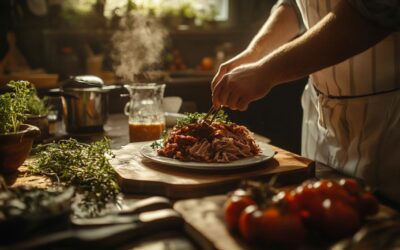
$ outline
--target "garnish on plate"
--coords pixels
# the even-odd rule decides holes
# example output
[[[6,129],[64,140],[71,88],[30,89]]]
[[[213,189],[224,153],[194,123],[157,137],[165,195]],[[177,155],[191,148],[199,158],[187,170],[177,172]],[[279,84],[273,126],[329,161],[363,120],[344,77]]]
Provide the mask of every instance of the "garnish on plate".
[[[206,113],[201,113],[195,112],[193,113],[185,113],[185,117],[181,118],[177,120],[177,124],[174,126],[180,128],[193,123],[196,123],[202,120],[206,115]],[[226,123],[230,123],[229,118],[228,120],[228,115],[221,109],[216,115],[214,120],[215,122]]]

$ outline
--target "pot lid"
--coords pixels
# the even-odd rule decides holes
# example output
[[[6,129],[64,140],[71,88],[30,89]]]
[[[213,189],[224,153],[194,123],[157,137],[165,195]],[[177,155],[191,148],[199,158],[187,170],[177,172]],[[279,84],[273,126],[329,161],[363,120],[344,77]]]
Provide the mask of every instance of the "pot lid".
[[[104,84],[103,80],[100,78],[96,76],[92,75],[80,75],[78,76],[70,76],[70,78],[66,80],[61,83],[63,89],[76,88],[102,88]]]

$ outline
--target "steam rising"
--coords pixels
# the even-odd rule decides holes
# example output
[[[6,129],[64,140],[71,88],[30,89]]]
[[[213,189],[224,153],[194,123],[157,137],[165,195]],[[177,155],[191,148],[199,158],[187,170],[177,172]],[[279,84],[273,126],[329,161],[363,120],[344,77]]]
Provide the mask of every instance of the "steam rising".
[[[135,77],[143,72],[143,70],[153,68],[156,64],[161,62],[161,54],[163,51],[165,42],[168,34],[166,30],[158,20],[145,14],[136,11],[122,17],[119,24],[119,28],[114,34],[112,38],[113,48],[112,58],[115,62],[114,67],[117,76],[122,77],[124,80],[135,81]]]

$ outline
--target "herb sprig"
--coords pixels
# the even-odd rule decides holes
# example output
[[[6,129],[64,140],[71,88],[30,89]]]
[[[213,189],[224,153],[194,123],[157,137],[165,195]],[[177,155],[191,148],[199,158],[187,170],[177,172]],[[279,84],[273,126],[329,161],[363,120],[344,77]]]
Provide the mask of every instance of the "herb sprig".
[[[192,123],[195,123],[199,121],[205,117],[207,113],[203,113],[195,112],[193,113],[185,113],[185,117],[179,118],[175,127],[180,128]],[[214,120],[215,122],[228,123],[230,122],[228,118],[228,115],[221,109],[216,115]]]
[[[53,180],[64,186],[74,186],[79,193],[82,193],[83,197],[79,207],[85,208],[88,216],[97,216],[107,204],[116,200],[120,190],[116,180],[116,173],[109,162],[109,157],[113,156],[110,147],[110,141],[105,139],[89,144],[82,144],[73,139],[69,139],[58,142],[39,146],[36,162],[28,167],[29,173],[47,175]]]
[[[166,130],[164,130],[162,134],[160,139],[153,142],[150,146],[151,148],[155,150],[163,147],[165,141],[167,140],[168,136],[168,131]]]

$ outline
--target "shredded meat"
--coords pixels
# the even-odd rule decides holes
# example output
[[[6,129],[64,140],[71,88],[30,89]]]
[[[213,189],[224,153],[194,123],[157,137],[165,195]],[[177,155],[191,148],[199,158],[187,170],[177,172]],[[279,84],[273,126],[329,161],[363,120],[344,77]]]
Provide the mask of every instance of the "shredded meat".
[[[168,138],[166,139],[162,148],[157,151],[159,155],[177,159],[184,161],[213,162],[219,162],[224,163],[256,155],[260,153],[260,149],[256,143],[251,132],[246,127],[232,123],[219,123],[215,122],[211,124],[203,122],[204,123],[193,123],[183,127],[179,128],[174,127],[170,132]]]

